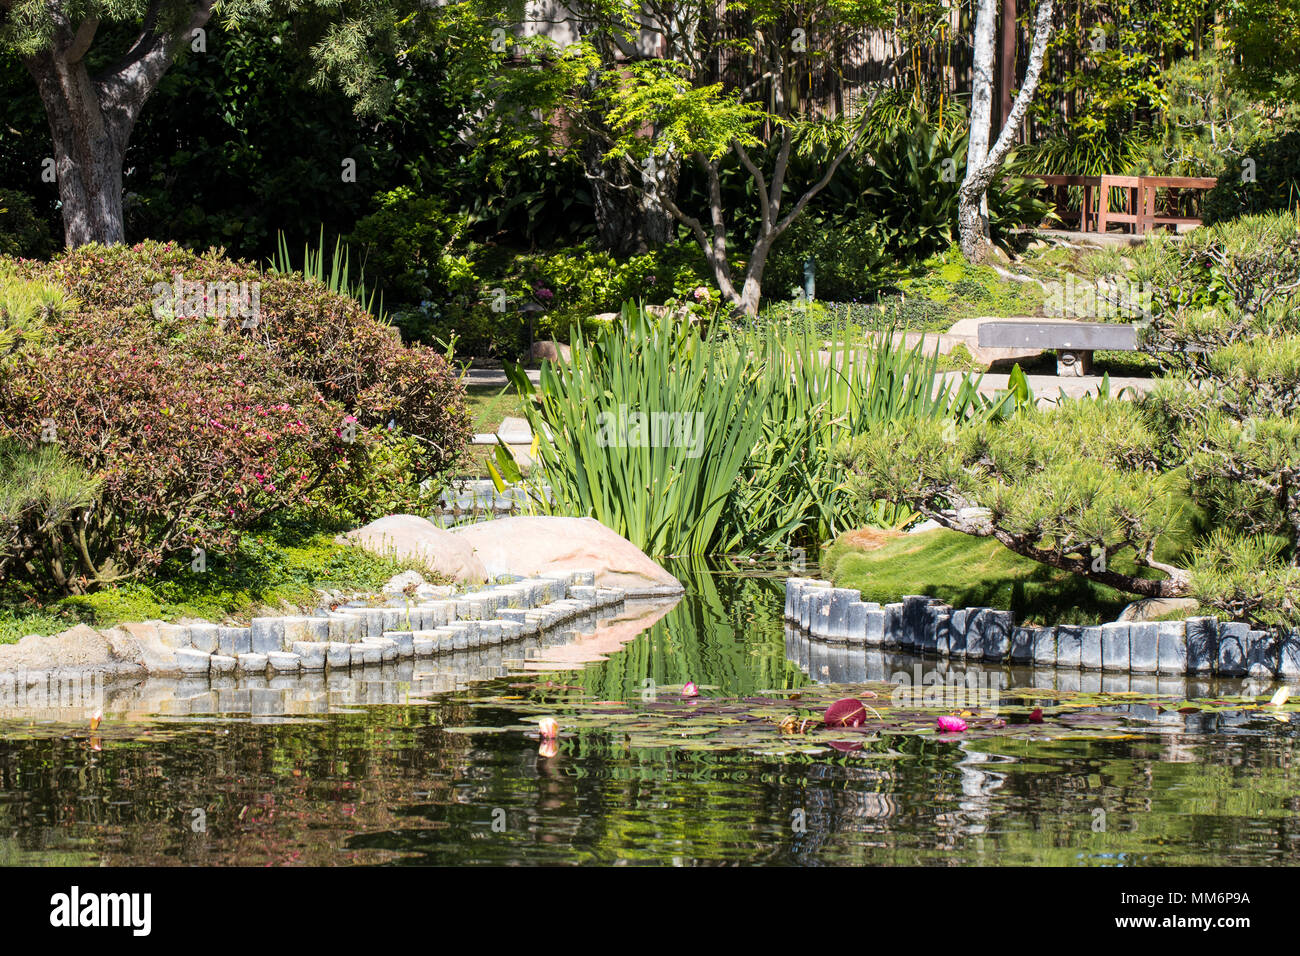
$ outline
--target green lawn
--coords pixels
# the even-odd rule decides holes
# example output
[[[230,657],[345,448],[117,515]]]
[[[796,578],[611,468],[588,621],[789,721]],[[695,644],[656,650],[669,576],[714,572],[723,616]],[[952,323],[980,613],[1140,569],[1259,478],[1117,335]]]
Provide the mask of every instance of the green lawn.
[[[474,433],[494,433],[505,417],[524,417],[523,402],[510,386],[480,385],[466,385],[466,405],[472,417]]]
[[[1019,623],[1055,624],[1060,623],[1095,624],[1114,619],[1135,597],[1018,556],[993,540],[977,538],[943,528],[915,534],[900,535],[871,550],[854,543],[851,535],[839,538],[823,554],[822,570],[837,586],[861,589],[864,601],[892,602],[907,594],[922,594],[940,599],[955,608],[980,606],[1011,610]]]

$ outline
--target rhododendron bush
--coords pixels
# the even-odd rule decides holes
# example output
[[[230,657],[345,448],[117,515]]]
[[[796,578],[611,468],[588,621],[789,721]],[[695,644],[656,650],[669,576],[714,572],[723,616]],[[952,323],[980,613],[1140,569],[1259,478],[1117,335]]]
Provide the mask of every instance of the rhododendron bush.
[[[34,450],[50,447],[94,477],[97,492],[90,507],[75,509],[28,538],[19,566],[62,591],[77,593],[149,572],[169,555],[202,556],[231,548],[240,533],[276,515],[305,515],[336,520],[366,519],[373,508],[396,508],[420,496],[420,480],[437,475],[458,458],[469,432],[459,379],[438,353],[409,347],[357,305],[299,276],[266,275],[252,266],[152,243],[134,248],[85,246],[53,263],[17,263],[14,267],[66,289],[70,307],[47,319],[40,340],[11,356],[0,384],[0,441]],[[187,283],[257,283],[258,309],[230,315],[202,300],[160,309],[158,288],[179,276]]]

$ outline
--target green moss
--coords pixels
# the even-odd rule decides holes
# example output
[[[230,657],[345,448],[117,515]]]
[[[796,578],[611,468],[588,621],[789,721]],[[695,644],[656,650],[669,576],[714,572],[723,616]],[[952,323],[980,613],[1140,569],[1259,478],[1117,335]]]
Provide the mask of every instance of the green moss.
[[[173,560],[164,564],[156,578],[146,582],[131,582],[83,595],[45,601],[0,591],[0,643],[12,643],[25,635],[54,633],[81,622],[104,628],[125,621],[195,617],[213,620],[245,620],[265,608],[305,608],[314,604],[317,590],[376,591],[394,574],[412,567],[429,577],[425,569],[335,543],[329,533],[289,526],[246,538],[234,555],[209,555],[205,571],[193,572],[188,561]]]
[[[842,537],[830,546],[823,557],[823,570],[837,586],[860,589],[864,600],[885,603],[895,601],[905,594],[926,594],[957,608],[981,606],[1012,610],[1018,622],[1094,624],[1114,619],[1134,597],[1016,555],[994,540],[978,538],[941,528],[893,539],[877,549],[863,550]]]

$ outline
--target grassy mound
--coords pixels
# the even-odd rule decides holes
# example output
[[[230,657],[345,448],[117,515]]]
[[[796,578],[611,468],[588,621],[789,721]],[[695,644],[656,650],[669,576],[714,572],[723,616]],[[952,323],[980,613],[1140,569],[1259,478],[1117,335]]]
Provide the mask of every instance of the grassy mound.
[[[865,601],[892,602],[909,593],[933,596],[954,607],[981,606],[1011,610],[1018,622],[1094,624],[1114,619],[1134,597],[1016,555],[994,540],[978,538],[945,529],[937,529],[916,534],[875,534],[863,537],[854,531],[839,538],[823,553],[822,570],[837,586],[861,589]]]

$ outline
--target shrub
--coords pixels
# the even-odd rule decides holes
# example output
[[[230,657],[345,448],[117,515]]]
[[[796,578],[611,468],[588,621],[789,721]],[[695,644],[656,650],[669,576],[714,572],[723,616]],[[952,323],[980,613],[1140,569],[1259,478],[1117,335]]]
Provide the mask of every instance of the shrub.
[[[18,258],[41,258],[49,255],[54,246],[47,226],[36,213],[30,199],[25,195],[16,191],[0,188],[0,255]]]
[[[170,284],[179,272],[187,282],[260,283],[257,325],[247,329],[237,320],[214,323],[245,340],[247,349],[268,353],[285,374],[313,385],[327,401],[337,402],[358,419],[361,428],[393,424],[419,440],[420,456],[414,464],[422,475],[437,475],[449,469],[468,441],[469,426],[459,379],[440,354],[425,347],[403,345],[396,330],[374,320],[359,304],[297,274],[264,273],[251,264],[225,259],[216,249],[199,256],[168,243],[147,242],[133,247],[88,245],[69,252],[38,272],[66,289],[79,301],[77,318],[100,316],[93,322],[65,325],[64,336],[71,341],[84,341],[91,324],[108,335],[151,324],[157,283]],[[213,326],[213,319],[190,319],[191,325]]]
[[[379,209],[358,222],[349,240],[362,252],[367,274],[382,286],[391,302],[410,303],[432,300],[441,301],[472,292],[476,278],[466,258],[451,253],[468,226],[468,216],[449,214],[443,199],[417,195],[408,187],[400,187],[374,197]]]
[[[1207,223],[1222,222],[1244,214],[1255,214],[1294,209],[1300,204],[1300,128],[1280,128],[1263,133],[1244,150],[1254,176],[1252,181],[1245,173],[1245,169],[1238,163],[1230,164],[1220,177],[1217,185],[1205,196],[1204,217]]]
[[[147,572],[172,551],[197,547],[213,551],[231,548],[239,532],[275,512],[303,504],[308,491],[328,479],[330,466],[348,453],[339,433],[344,413],[340,406],[325,401],[309,384],[289,377],[269,354],[213,329],[131,328],[81,317],[77,337],[63,336],[55,324],[53,343],[21,352],[0,388],[0,411],[11,438],[30,449],[45,441],[94,476],[99,490],[94,507],[49,524],[33,554],[52,584],[65,591],[80,592]]]

